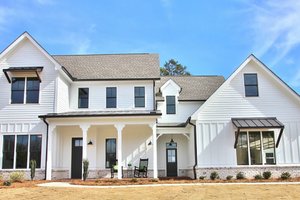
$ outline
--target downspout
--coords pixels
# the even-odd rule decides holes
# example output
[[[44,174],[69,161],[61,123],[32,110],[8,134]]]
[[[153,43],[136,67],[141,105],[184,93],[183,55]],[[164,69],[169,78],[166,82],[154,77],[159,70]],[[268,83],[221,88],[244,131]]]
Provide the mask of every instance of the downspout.
[[[192,123],[191,122],[191,117],[189,117],[188,123],[194,127],[194,149],[195,159],[195,163],[193,167],[194,177],[194,179],[197,179],[196,167],[197,165],[197,138],[196,125]]]
[[[48,153],[48,135],[49,125],[45,118],[43,118],[43,122],[45,123],[47,127],[46,134],[46,149],[45,164],[45,181],[46,179],[47,171],[47,167]]]
[[[157,110],[156,101],[155,87],[155,80],[153,80],[153,110],[157,111],[155,110]]]

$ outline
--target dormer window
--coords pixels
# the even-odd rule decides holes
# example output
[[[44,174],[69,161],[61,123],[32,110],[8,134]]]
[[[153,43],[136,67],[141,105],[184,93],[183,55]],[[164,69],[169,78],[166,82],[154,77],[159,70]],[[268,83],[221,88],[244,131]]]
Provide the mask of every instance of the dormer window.
[[[14,77],[12,78],[11,95],[11,103],[14,104],[23,104],[24,102],[27,103],[39,103],[39,96],[40,82],[38,78],[36,77],[29,77],[23,78],[25,77],[19,78]],[[26,94],[25,91],[25,87],[26,89]]]
[[[176,114],[176,107],[175,96],[166,96],[166,113],[169,114]]]
[[[257,75],[256,73],[254,74],[244,74],[244,78],[245,92],[245,96],[248,97],[257,97],[259,96],[258,91],[258,82]]]

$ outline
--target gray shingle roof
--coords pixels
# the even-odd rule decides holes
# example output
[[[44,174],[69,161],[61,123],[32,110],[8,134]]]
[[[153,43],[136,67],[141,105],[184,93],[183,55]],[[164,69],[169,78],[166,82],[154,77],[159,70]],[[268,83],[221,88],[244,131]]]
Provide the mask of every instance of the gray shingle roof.
[[[168,76],[164,76],[166,77],[161,77],[161,80],[157,82],[156,87],[156,100],[163,100],[163,96],[162,98],[160,91],[159,93],[159,88],[165,84],[169,79],[171,79],[182,88],[178,100],[207,100],[222,84],[225,80],[223,76],[172,76],[174,77]]]
[[[105,80],[116,79],[159,79],[160,75],[159,64],[159,58],[158,54],[148,54],[106,54],[84,55],[53,55],[53,58],[65,68],[75,80],[86,80],[101,79]]]

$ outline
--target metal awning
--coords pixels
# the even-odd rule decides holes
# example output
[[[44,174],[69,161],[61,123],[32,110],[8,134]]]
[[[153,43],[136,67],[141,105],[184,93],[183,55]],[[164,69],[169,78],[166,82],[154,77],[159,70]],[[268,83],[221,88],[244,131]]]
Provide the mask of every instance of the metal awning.
[[[241,130],[244,129],[260,129],[264,128],[271,129],[280,129],[280,131],[276,144],[276,148],[278,147],[284,128],[284,124],[279,121],[276,117],[271,117],[267,118],[231,118],[232,122],[237,129],[237,132],[235,138],[234,148],[236,148],[238,140],[239,135]]]
[[[8,72],[35,72],[36,75],[40,82],[41,82],[41,77],[40,79],[39,72],[41,72],[43,69],[43,67],[39,66],[35,67],[10,67],[6,69],[3,69],[3,71],[9,83],[11,83],[11,79],[8,74]]]

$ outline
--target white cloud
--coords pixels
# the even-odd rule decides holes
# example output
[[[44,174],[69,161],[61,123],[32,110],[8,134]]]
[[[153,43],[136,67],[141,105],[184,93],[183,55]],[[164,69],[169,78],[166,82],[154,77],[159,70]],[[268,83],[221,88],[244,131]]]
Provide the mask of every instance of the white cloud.
[[[35,3],[42,5],[51,5],[55,4],[55,1],[53,0],[34,0]]]
[[[4,7],[0,7],[0,30],[4,30],[9,23],[9,19],[11,19],[14,14],[14,10],[9,8]]]
[[[259,56],[262,56],[272,51],[273,56],[274,58],[270,64],[275,65],[280,61],[294,48],[300,44],[300,0],[266,0],[264,1],[257,1],[260,3],[254,3],[254,1],[248,1],[246,6],[249,6],[248,13],[251,18],[250,25],[249,23],[251,34],[252,32],[254,43],[254,48]]]
[[[297,73],[293,76],[295,77],[292,77],[291,81],[289,82],[292,87],[300,87],[300,69],[298,69]]]

